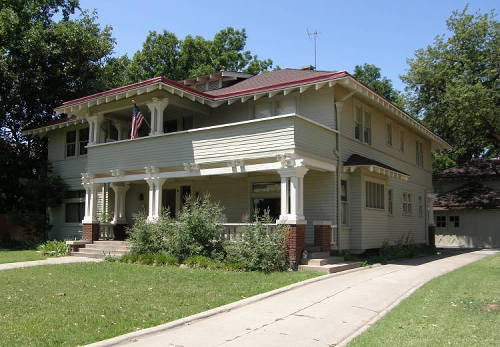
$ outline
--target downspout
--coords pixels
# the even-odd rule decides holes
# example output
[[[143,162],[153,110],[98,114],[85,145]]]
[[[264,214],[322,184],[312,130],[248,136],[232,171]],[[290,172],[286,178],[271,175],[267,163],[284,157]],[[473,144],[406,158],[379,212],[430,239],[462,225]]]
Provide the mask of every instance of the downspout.
[[[340,145],[340,115],[342,108],[343,102],[335,102],[335,86],[333,90],[334,108],[334,112],[336,128],[337,132],[336,137],[336,144],[335,155],[337,156],[337,160],[336,179],[337,179],[336,186],[336,195],[337,199],[336,208],[336,221],[337,227],[336,240],[335,240],[338,252],[341,248],[340,241],[341,217],[341,191],[342,165]]]

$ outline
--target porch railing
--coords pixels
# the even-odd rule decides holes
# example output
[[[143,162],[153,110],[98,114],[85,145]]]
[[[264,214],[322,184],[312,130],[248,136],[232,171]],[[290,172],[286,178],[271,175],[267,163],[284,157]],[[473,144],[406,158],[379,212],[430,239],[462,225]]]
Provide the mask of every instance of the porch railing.
[[[110,223],[100,223],[99,227],[100,235],[99,239],[102,240],[113,240],[114,238],[113,225]]]
[[[253,223],[225,223],[223,224],[224,228],[224,232],[223,235],[226,240],[234,240],[241,237],[244,231],[247,226],[253,225]],[[275,231],[276,229],[276,224],[266,223],[267,224],[262,224],[269,227],[271,231]]]

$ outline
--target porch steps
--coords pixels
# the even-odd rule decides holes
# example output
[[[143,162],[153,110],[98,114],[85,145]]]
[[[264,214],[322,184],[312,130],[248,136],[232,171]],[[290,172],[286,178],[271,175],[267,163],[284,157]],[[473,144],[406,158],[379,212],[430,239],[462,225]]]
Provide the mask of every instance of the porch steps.
[[[320,247],[314,246],[310,246],[306,248],[307,252],[307,259],[303,259],[303,264],[298,267],[299,271],[317,271],[327,273],[334,273],[343,271],[359,267],[362,265],[362,262],[346,262],[343,257],[335,256],[330,256],[329,252],[321,252]]]
[[[110,256],[115,257],[119,257],[126,254],[130,252],[130,245],[125,241],[96,241],[91,244],[87,244],[83,247],[79,248],[77,252],[71,252],[71,256],[87,257],[94,258],[104,258]]]

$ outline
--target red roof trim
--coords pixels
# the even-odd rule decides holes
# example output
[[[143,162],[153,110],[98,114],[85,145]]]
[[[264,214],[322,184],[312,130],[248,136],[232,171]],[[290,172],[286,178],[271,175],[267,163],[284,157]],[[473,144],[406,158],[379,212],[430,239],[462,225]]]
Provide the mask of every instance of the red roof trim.
[[[72,105],[96,98],[105,96],[111,94],[122,92],[131,89],[160,82],[164,83],[189,92],[209,99],[216,100],[229,97],[278,88],[326,79],[333,77],[342,77],[350,75],[346,72],[342,71],[340,72],[335,72],[303,79],[271,85],[269,86],[253,88],[219,95],[213,95],[193,89],[175,81],[162,77],[158,77],[113,89],[101,92],[65,102],[62,105],[63,107]]]

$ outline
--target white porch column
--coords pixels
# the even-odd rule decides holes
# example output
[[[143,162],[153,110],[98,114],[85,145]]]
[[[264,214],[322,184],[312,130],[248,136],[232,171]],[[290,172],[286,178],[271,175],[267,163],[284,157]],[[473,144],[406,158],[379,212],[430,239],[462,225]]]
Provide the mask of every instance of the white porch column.
[[[98,222],[97,215],[97,197],[98,185],[94,183],[83,183],[86,192],[85,201],[85,215],[82,223],[89,224]]]
[[[125,207],[125,203],[126,193],[129,188],[129,184],[127,183],[120,185],[116,183],[112,183],[111,186],[114,191],[115,195],[114,204],[114,216],[112,224],[126,224]]]
[[[281,214],[278,223],[295,224],[305,224],[306,222],[303,212],[303,178],[309,169],[300,165],[299,167],[291,167],[277,170],[281,177]]]
[[[157,220],[161,215],[162,203],[162,188],[164,183],[166,179],[158,177],[159,170],[155,167],[151,166],[152,167],[145,167],[145,170],[148,177],[145,179],[149,186],[148,217],[148,222],[153,222]]]
[[[95,144],[100,143],[101,139],[101,125],[104,120],[102,113],[97,115],[91,116],[90,115],[87,119],[89,124],[89,144]]]
[[[158,178],[154,180],[155,195],[154,212],[154,217],[156,220],[161,217],[162,205],[162,188],[165,181],[165,179],[160,179]]]
[[[151,114],[151,131],[149,135],[158,135],[164,133],[163,126],[163,122],[164,116],[163,114],[165,109],[168,105],[168,98],[160,99],[156,98],[152,98],[152,102],[147,104]]]

